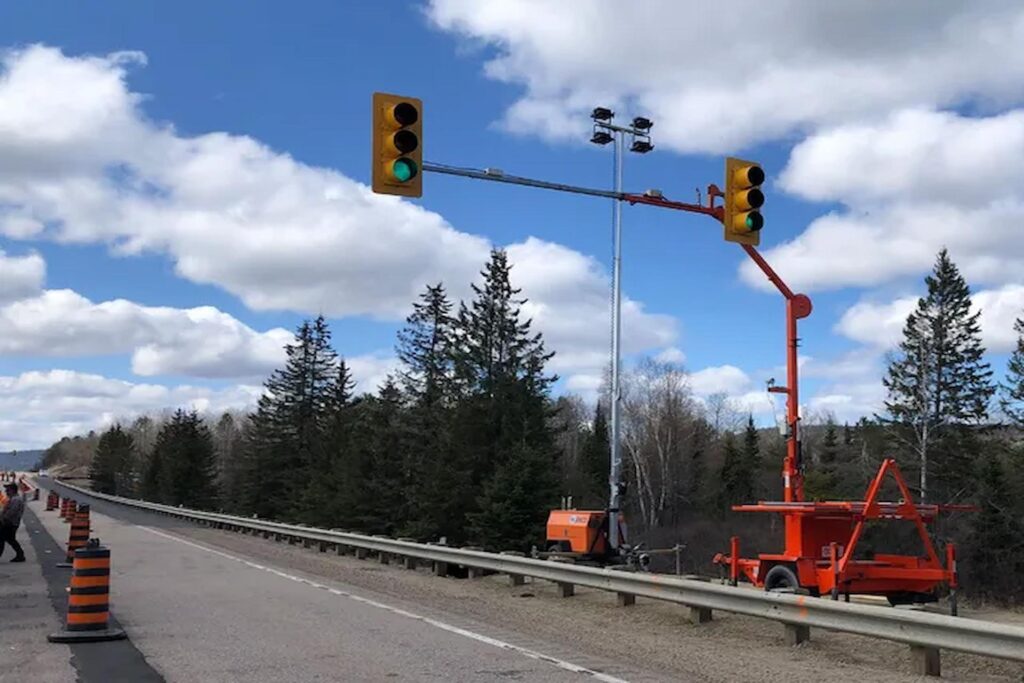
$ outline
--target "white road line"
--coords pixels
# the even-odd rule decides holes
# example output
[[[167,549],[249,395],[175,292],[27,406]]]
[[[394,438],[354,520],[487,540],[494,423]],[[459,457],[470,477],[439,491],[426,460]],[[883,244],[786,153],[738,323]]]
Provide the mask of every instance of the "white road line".
[[[411,619],[426,623],[440,629],[493,646],[514,652],[533,659],[545,662],[572,672],[587,675],[598,681],[605,683],[628,683],[627,680],[606,674],[548,655],[456,626],[348,592],[247,560],[143,525],[133,525],[148,532],[221,557],[235,561],[252,568],[264,571],[289,580],[316,588]]]

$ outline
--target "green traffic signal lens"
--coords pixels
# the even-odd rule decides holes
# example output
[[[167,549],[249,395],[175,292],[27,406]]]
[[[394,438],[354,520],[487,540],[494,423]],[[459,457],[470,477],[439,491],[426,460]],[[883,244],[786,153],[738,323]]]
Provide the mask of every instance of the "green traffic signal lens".
[[[393,176],[400,182],[407,182],[411,180],[417,175],[418,171],[417,165],[413,160],[406,158],[401,158],[393,162],[392,169]]]
[[[747,214],[745,220],[745,224],[747,229],[753,233],[762,229],[764,223],[763,216],[758,212],[752,211]]]

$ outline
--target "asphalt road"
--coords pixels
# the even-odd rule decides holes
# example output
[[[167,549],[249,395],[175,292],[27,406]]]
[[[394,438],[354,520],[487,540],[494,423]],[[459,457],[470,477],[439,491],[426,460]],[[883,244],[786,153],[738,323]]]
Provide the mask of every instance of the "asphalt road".
[[[788,683],[853,682],[893,683],[921,680],[910,675],[909,648],[895,643],[815,629],[810,640],[799,647],[786,647],[779,623],[718,612],[712,622],[695,626],[676,605],[647,599],[625,609],[616,607],[613,594],[579,587],[574,598],[560,599],[553,584],[538,580],[510,589],[506,577],[496,575],[472,580],[434,577],[424,570],[415,572],[198,525],[94,500],[93,531],[113,552],[112,601],[114,612],[149,666],[168,681],[376,681],[385,680],[506,681],[689,681],[713,683],[784,681]],[[1024,665],[952,653],[943,653],[943,679],[976,683],[1009,683],[1024,680]],[[42,520],[60,536],[68,533],[52,513]]]
[[[149,665],[169,682],[186,681],[509,681],[653,680],[657,677],[608,663],[598,672],[591,657],[587,666],[509,641],[455,615],[446,614],[340,582],[311,577],[280,566],[265,565],[182,537],[176,528],[182,523],[92,500],[92,531],[112,552],[112,609]],[[56,536],[68,533],[54,513],[43,514],[43,524]]]

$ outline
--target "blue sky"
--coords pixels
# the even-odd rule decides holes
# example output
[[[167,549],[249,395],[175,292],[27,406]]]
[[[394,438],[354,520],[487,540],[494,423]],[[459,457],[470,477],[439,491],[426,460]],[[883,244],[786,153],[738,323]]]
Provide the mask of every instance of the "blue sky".
[[[691,201],[696,188],[721,180],[724,154],[761,160],[769,175],[762,250],[785,278],[811,295],[816,311],[802,323],[806,410],[852,420],[879,407],[881,365],[939,247],[946,244],[979,293],[993,365],[1001,372],[1015,312],[1024,306],[1022,247],[998,239],[1021,211],[1020,190],[985,175],[992,166],[1020,164],[1024,125],[1016,108],[1024,66],[998,52],[1023,24],[1012,4],[942,10],[911,2],[887,21],[907,29],[901,37],[879,27],[870,9],[807,7],[800,25],[766,14],[752,46],[760,67],[736,69],[737,50],[692,26],[685,3],[652,2],[646,17],[624,19],[598,0],[567,6],[534,2],[128,2],[85,3],[38,0],[0,5],[0,109],[0,173],[0,244],[8,271],[0,316],[0,400],[15,408],[0,423],[0,446],[44,446],[58,434],[183,401],[213,411],[250,402],[288,329],[321,310],[330,316],[338,350],[355,360],[366,389],[387,372],[402,307],[429,281],[443,278],[456,293],[464,291],[489,244],[509,247],[532,311],[561,360],[562,390],[593,396],[606,343],[611,208],[606,201],[434,175],[425,177],[421,212],[390,199],[367,198],[370,92],[382,90],[418,96],[425,102],[424,147],[428,160],[600,187],[611,184],[611,149],[586,145],[588,108],[598,104],[654,118],[654,154],[626,156],[626,188]],[[746,257],[709,218],[643,207],[625,208],[624,290],[635,306],[625,329],[631,361],[647,354],[684,362],[698,396],[727,392],[737,408],[770,420],[762,381],[783,374],[782,298],[739,269]],[[738,1],[709,22],[728,34],[730,15],[761,9]],[[991,51],[1007,66],[994,76],[982,63]],[[978,236],[978,226],[996,224],[995,235]],[[933,50],[937,67],[917,71]]]

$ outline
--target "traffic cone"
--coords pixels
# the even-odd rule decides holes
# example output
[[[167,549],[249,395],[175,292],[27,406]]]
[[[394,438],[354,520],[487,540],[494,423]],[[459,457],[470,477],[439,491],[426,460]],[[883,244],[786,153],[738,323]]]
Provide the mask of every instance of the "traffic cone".
[[[109,627],[110,550],[100,545],[99,539],[91,539],[86,547],[76,549],[69,592],[69,601],[65,627],[62,631],[48,636],[49,642],[64,643],[98,642],[123,639],[127,637],[123,630]]]
[[[66,561],[58,564],[57,567],[67,568],[72,567],[75,555],[75,551],[86,546],[89,540],[90,526],[90,509],[88,505],[80,505],[78,508],[69,530],[69,538],[67,546]]]
[[[58,498],[56,492],[50,491],[47,497],[47,501],[45,511],[54,511],[57,507],[57,502]]]

